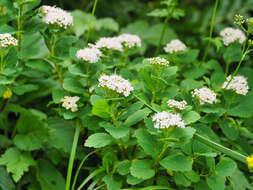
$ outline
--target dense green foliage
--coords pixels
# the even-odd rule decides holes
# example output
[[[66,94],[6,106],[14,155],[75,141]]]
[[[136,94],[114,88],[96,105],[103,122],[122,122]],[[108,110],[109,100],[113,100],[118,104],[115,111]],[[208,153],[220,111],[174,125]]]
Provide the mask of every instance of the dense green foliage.
[[[216,190],[253,190],[252,179],[253,158],[246,160],[253,152],[253,67],[251,53],[252,48],[253,22],[249,20],[235,24],[234,15],[241,14],[245,19],[250,18],[253,4],[252,0],[197,1],[117,0],[98,1],[78,0],[69,1],[29,0],[0,0],[0,34],[9,33],[18,40],[18,44],[7,48],[0,46],[0,190],[93,190],[97,189],[112,190],[150,190],[173,189]],[[100,38],[118,36],[124,33],[139,35],[142,47],[128,47],[124,43],[122,52],[101,48],[102,56],[92,64],[77,57],[78,50],[89,47],[88,43],[96,43]],[[69,11],[73,17],[73,25],[66,28],[44,23],[41,5],[55,5]],[[117,74],[129,81],[134,90],[127,96],[105,87],[98,86],[101,74]],[[165,129],[156,129],[152,116],[163,111],[181,115],[185,128],[171,126]],[[249,89],[244,95],[221,88],[229,74],[233,77],[240,75],[246,77]],[[225,46],[219,32],[227,27],[240,28],[246,37],[243,43],[237,41]],[[215,91],[217,102],[201,104],[200,98],[193,97],[192,92],[205,86]],[[164,48],[172,39],[180,39],[187,46],[186,50],[176,53],[165,53]],[[169,99],[184,100],[188,103],[184,110],[172,109],[167,103]],[[76,108],[72,105],[71,109],[67,109],[63,102],[66,96],[79,97]],[[148,58],[158,56],[164,58],[169,62],[168,66],[154,65]]]

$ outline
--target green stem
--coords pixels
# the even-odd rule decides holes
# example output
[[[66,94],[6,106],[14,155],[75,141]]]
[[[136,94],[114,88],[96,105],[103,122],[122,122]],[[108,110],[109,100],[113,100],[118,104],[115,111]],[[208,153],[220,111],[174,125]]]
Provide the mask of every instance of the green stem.
[[[50,46],[50,57],[52,58],[52,61],[55,67],[55,71],[59,80],[60,83],[63,88],[63,79],[58,65],[53,59],[54,59],[55,51],[54,53],[55,45],[56,37],[54,33],[51,33]]]
[[[77,146],[79,136],[81,127],[79,122],[80,121],[76,120],[76,124],[74,137],[72,147],[70,156],[68,166],[68,168],[66,182],[65,190],[70,190],[71,179],[73,167],[75,157]]]
[[[128,59],[128,51],[126,50],[128,50],[126,46],[124,49],[124,58],[123,62],[122,67],[126,67],[126,66]]]
[[[22,37],[21,33],[22,25],[22,19],[23,9],[23,5],[20,6],[22,7],[19,7],[18,15],[17,19],[18,27],[18,51],[22,50],[21,49],[21,43]]]
[[[155,69],[157,77],[156,79],[154,91],[153,89],[152,93],[152,97],[150,105],[152,106],[153,103],[155,103],[156,93],[157,89],[159,86],[160,82],[159,78],[160,78],[161,69],[158,65],[158,69],[155,65]]]
[[[199,141],[218,151],[219,151],[237,160],[247,164],[246,157],[247,159],[247,157],[237,152],[223,146],[208,139],[200,135],[195,133],[194,137]]]
[[[4,67],[4,48],[2,48],[1,51],[1,60],[0,71],[0,75],[3,71]]]
[[[72,186],[71,190],[75,190],[75,187],[78,176],[81,169],[84,163],[89,157],[90,156],[98,151],[99,150],[94,150],[96,151],[93,151],[86,155],[82,160],[75,174],[75,175]]]
[[[90,89],[89,84],[89,63],[87,62],[85,62],[86,76],[87,74],[86,79],[86,83],[88,94],[90,95],[89,87]]]
[[[169,1],[168,10],[168,14],[165,20],[164,21],[163,27],[160,37],[158,45],[155,52],[155,56],[158,56],[161,46],[165,33],[167,25],[170,19],[175,7],[175,4],[172,4],[173,0],[171,0]]]
[[[205,61],[210,47],[211,43],[210,41],[212,37],[213,33],[214,24],[216,13],[217,8],[219,3],[219,0],[216,0],[215,3],[213,11],[210,25],[209,38],[208,42],[204,55],[202,59],[202,61]]]
[[[87,36],[85,43],[85,47],[84,45],[85,48],[88,44],[89,38],[90,38],[91,28],[93,21],[94,16],[97,5],[98,0],[95,0],[92,11],[91,18],[89,25],[89,28]]]

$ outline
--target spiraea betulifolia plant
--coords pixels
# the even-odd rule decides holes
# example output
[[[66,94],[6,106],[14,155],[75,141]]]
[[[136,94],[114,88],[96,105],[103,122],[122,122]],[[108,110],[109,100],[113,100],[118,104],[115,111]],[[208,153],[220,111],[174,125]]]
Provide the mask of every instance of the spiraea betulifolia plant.
[[[110,190],[155,190],[170,189],[219,190],[252,190],[253,150],[252,144],[253,140],[253,72],[251,54],[253,43],[253,18],[236,14],[233,25],[216,25],[216,12],[226,5],[218,0],[212,6],[209,34],[200,41],[191,43],[184,34],[177,33],[177,29],[181,31],[180,27],[170,27],[170,23],[177,22],[189,13],[177,0],[152,1],[148,4],[131,0],[129,10],[133,4],[146,6],[145,13],[136,11],[136,22],[127,24],[122,20],[118,20],[108,17],[95,18],[96,10],[106,2],[96,0],[87,6],[91,13],[78,10],[68,11],[56,6],[43,5],[39,0],[0,0],[0,7],[0,184],[0,190],[93,190],[97,189]]]

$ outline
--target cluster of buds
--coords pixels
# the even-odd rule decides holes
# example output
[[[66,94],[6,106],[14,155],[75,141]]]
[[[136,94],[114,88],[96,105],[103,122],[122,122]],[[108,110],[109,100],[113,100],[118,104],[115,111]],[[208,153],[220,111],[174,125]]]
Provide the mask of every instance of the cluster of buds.
[[[234,23],[238,25],[243,25],[241,24],[245,23],[245,21],[244,17],[239,14],[236,14],[234,17]]]

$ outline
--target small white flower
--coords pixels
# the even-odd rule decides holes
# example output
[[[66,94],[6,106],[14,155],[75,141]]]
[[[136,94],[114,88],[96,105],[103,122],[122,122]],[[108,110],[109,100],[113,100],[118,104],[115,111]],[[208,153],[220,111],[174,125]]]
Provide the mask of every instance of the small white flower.
[[[104,74],[102,75],[101,75],[99,79],[99,83],[98,86],[101,87],[105,87],[109,89],[118,92],[116,93],[120,93],[124,94],[125,97],[129,96],[131,91],[134,90],[131,84],[128,80],[126,80],[120,76],[119,76],[115,74],[109,76]]]
[[[176,126],[181,128],[185,128],[185,124],[180,115],[181,114],[175,114],[164,111],[162,112],[157,113],[153,116],[152,121],[155,121],[155,123],[154,127],[157,128],[163,129],[164,128],[168,128],[172,126]]]
[[[166,59],[159,57],[152,57],[154,58],[150,58],[146,59],[150,62],[150,64],[154,65],[158,65],[167,66],[169,65],[169,61],[166,60]]]
[[[73,25],[73,18],[70,13],[57,7],[47,6],[42,6],[41,11],[43,15],[42,21],[46,23],[47,24],[57,25],[66,29],[68,26]]]
[[[167,101],[167,103],[169,107],[174,108],[181,110],[184,110],[187,104],[187,102],[183,100],[184,101],[178,101],[171,99]]]
[[[120,42],[127,47],[131,48],[136,46],[137,47],[141,47],[141,40],[139,36],[131,34],[123,34],[118,37]]]
[[[61,102],[63,102],[62,106],[66,109],[69,110],[67,109],[71,109],[72,112],[76,112],[78,109],[78,107],[76,103],[80,98],[77,96],[72,97],[68,96],[63,96],[65,97],[61,99]]]
[[[164,47],[165,52],[168,53],[172,53],[170,54],[182,51],[185,51],[186,49],[186,45],[182,42],[180,40],[176,39],[177,40],[173,40]]]
[[[81,49],[77,51],[76,55],[78,59],[82,59],[83,60],[91,63],[95,63],[99,61],[99,60],[102,55],[101,51],[99,49],[92,47],[91,48],[87,48]]]
[[[246,95],[248,93],[249,89],[248,82],[247,84],[247,79],[243,76],[240,75],[234,76],[232,80],[231,81],[231,76],[232,75],[228,76],[225,82],[223,83],[222,88],[225,89],[230,90],[228,89],[234,90],[237,94]]]
[[[122,51],[123,49],[123,47],[118,37],[106,37],[108,38],[102,37],[104,38],[100,38],[99,41],[96,42],[95,47],[100,49],[101,48],[105,48],[118,51]]]
[[[216,102],[217,101],[216,99],[216,95],[213,91],[206,87],[203,87],[199,89],[194,89],[193,93],[192,91],[192,96],[197,98],[198,100],[199,98],[200,104],[204,104],[207,103],[212,104]]]
[[[245,35],[244,34],[240,29],[236,29],[229,27],[228,27],[224,29],[220,32],[220,36],[224,39],[222,39],[224,44],[225,45],[227,46],[232,43],[236,41],[237,41],[242,44],[246,39]]]
[[[3,33],[5,34],[0,34],[0,47],[4,48],[8,48],[10,46],[17,46],[18,44],[18,40],[15,39],[12,35],[8,33]]]

